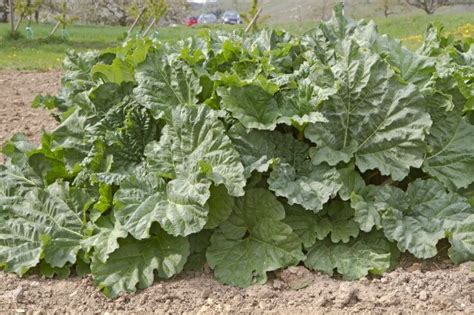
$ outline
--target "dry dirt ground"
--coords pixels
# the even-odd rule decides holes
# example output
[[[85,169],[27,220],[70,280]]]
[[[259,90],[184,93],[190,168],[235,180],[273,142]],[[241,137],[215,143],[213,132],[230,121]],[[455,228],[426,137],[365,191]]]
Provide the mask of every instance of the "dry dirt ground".
[[[38,143],[42,129],[51,130],[55,125],[55,121],[46,111],[38,109],[31,108],[31,104],[36,95],[41,94],[51,94],[56,93],[59,88],[60,80],[60,72],[48,72],[44,73],[32,72],[0,71],[0,146],[16,133],[20,132],[25,134]],[[0,157],[0,162],[2,162],[2,157]]]
[[[65,280],[43,279],[35,275],[22,279],[17,276],[0,272],[0,314],[28,313],[32,314],[95,313],[164,313],[173,314],[182,313],[219,314],[224,313],[269,314],[309,314],[350,312],[393,313],[447,313],[474,314],[474,262],[455,267],[443,259],[428,263],[420,263],[409,260],[405,261],[394,271],[381,278],[366,278],[353,282],[348,282],[309,271],[303,267],[292,267],[284,271],[270,274],[268,284],[242,289],[222,285],[215,281],[210,273],[184,273],[170,280],[156,283],[150,288],[112,300],[105,298],[95,286],[90,278],[72,278]],[[0,72],[0,144],[16,132],[24,132],[37,142],[40,130],[54,128],[54,122],[46,112],[30,109],[30,103],[37,93],[53,93],[58,89],[60,73],[44,73]]]

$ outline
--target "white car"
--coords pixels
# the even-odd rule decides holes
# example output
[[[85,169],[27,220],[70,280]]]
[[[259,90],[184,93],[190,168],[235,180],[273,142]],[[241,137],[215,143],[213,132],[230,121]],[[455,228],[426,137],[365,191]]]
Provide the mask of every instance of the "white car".
[[[205,14],[201,14],[198,19],[198,24],[216,24],[218,20],[217,19],[216,15],[215,15],[211,13],[207,13]]]
[[[242,24],[242,21],[239,13],[235,11],[225,11],[222,17],[222,22],[225,24],[233,24],[231,25],[238,24]]]

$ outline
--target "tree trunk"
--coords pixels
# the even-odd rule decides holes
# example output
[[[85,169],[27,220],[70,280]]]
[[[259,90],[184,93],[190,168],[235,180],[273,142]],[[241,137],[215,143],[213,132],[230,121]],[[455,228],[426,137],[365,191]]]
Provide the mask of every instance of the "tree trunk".
[[[14,2],[13,0],[9,0],[9,6],[10,16],[11,32],[14,33],[15,31],[14,13]]]
[[[17,32],[24,17],[24,15],[21,15],[16,24],[14,28],[14,32]]]

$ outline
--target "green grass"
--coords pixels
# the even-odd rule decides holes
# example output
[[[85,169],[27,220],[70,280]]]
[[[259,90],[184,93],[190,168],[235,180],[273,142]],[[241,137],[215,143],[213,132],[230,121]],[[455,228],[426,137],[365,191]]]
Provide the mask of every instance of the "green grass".
[[[120,44],[124,35],[128,28],[116,26],[86,26],[74,25],[68,27],[69,40],[64,40],[59,37],[61,33],[59,29],[54,38],[47,38],[54,25],[47,25],[49,24],[32,25],[34,32],[34,39],[26,39],[25,30],[26,24],[19,27],[23,37],[18,40],[12,40],[8,39],[9,25],[0,23],[0,69],[31,70],[48,70],[60,68],[65,54],[68,49],[72,49],[80,51],[95,49],[102,49]],[[168,27],[160,29],[160,38],[165,41],[170,41],[185,38],[204,30],[208,27],[199,27],[191,28],[184,26],[178,26],[176,27]],[[219,26],[219,28],[229,29],[229,27],[223,27]]]
[[[419,46],[421,43],[422,38],[409,38],[418,35],[422,35],[429,23],[439,23],[443,24],[447,32],[453,32],[459,27],[469,23],[474,24],[474,12],[470,13],[445,15],[421,15],[405,17],[392,17],[388,19],[381,18],[376,20],[380,32],[388,34],[392,37],[399,38],[409,47],[413,48]]]
[[[17,40],[8,40],[7,36],[9,28],[9,24],[0,24],[0,69],[37,70],[47,70],[60,68],[63,57],[68,49],[84,50],[95,49],[101,49],[119,44],[123,35],[127,28],[106,26],[72,26],[68,28],[70,39],[65,41],[57,37],[50,39],[46,38],[54,25],[33,25],[35,39],[31,40],[24,38]],[[464,14],[434,15],[430,16],[423,14],[376,19],[380,32],[386,33],[395,38],[399,38],[405,41],[406,45],[411,48],[415,48],[420,45],[422,39],[418,36],[423,33],[428,23],[439,22],[445,25],[446,30],[450,32],[461,26],[474,21],[474,13],[462,13]],[[202,31],[203,27],[191,28],[183,26],[160,28],[160,36],[165,42],[184,38]],[[278,25],[298,35],[316,26],[318,22],[291,23]],[[23,34],[26,25],[22,25],[20,29]],[[231,29],[229,26],[224,29]]]
[[[88,49],[101,49],[118,43],[121,35],[126,29],[118,27],[71,26],[68,30],[71,40],[65,41],[58,37],[47,39],[49,33],[52,29],[54,25],[31,25],[34,31],[35,39],[31,40],[24,38],[17,40],[8,40],[7,35],[9,31],[9,24],[0,24],[0,69],[44,70],[60,67],[62,60],[67,49],[87,50]],[[26,25],[22,25],[19,30],[23,33]],[[56,32],[59,36],[60,31]]]

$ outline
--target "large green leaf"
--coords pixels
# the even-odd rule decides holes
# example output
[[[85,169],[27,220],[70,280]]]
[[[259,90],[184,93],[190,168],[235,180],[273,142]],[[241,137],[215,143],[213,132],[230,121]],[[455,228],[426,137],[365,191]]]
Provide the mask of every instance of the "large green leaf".
[[[121,59],[116,58],[111,65],[105,64],[97,64],[92,67],[91,73],[94,78],[99,78],[105,82],[110,82],[118,84],[125,82],[135,82],[133,65]]]
[[[460,188],[465,188],[474,182],[474,145],[474,126],[465,120],[458,111],[452,112],[446,111],[441,108],[432,110],[432,115],[434,122],[430,135],[427,138],[427,142],[430,146],[430,150],[425,159],[423,166],[423,170],[442,182],[449,188],[456,190]]]
[[[0,228],[0,268],[8,272],[14,272],[20,275],[24,274],[31,268],[36,266],[40,261],[42,250],[40,236],[42,231],[38,231],[37,227],[32,223],[22,218],[16,219],[9,219],[2,222],[0,217],[0,222],[2,225]]]
[[[353,37],[361,46],[370,50],[378,54],[388,62],[391,67],[404,81],[416,85],[421,88],[425,86],[433,75],[435,71],[435,63],[434,59],[415,52],[403,46],[398,39],[392,39],[386,35],[380,35],[377,31],[377,27],[373,21],[366,25],[357,29]]]
[[[229,195],[226,189],[222,184],[218,186],[212,186],[210,198],[208,202],[209,210],[208,219],[204,229],[214,229],[229,218],[232,212],[235,202],[234,197]]]
[[[327,123],[326,119],[319,110],[321,103],[336,93],[336,89],[330,85],[334,81],[331,75],[327,75],[327,71],[318,64],[310,66],[309,63],[304,63],[300,68],[291,78],[292,82],[288,84],[288,88],[276,97],[281,104],[281,116],[277,122],[295,126],[301,133],[309,123]],[[316,83],[324,79],[325,76],[330,82],[328,87],[322,87]],[[293,88],[289,88],[292,85],[296,86]]]
[[[244,194],[243,188],[245,184],[244,170],[239,155],[228,136],[226,136],[224,127],[217,117],[217,113],[203,106],[196,108],[177,107],[173,112],[172,120],[163,130],[163,135],[159,142],[151,143],[147,148],[146,153],[148,164],[164,177],[179,181],[174,186],[179,186],[186,182],[186,189],[190,190],[188,194],[193,195],[203,206],[209,197],[209,188],[212,181],[215,185],[223,184],[232,196],[240,196]]]
[[[362,51],[353,41],[343,40],[336,55],[337,61],[332,68],[333,73],[339,87],[338,92],[322,104],[322,114],[330,121],[326,124],[315,124],[308,127],[305,133],[306,137],[318,145],[312,152],[312,160],[317,164],[324,162],[334,165],[340,162],[348,162],[354,157],[358,168],[363,172],[373,169],[378,169],[382,175],[390,175],[393,179],[398,180],[405,178],[408,174],[410,167],[420,167],[423,161],[425,146],[423,141],[431,123],[429,115],[424,109],[419,92],[415,86],[402,84],[395,76],[379,56]]]
[[[464,226],[465,222],[474,220],[474,210],[466,199],[455,193],[447,192],[441,183],[434,180],[417,180],[408,186],[404,199],[398,200],[394,204],[387,208],[382,217],[382,225],[386,236],[391,240],[397,241],[398,247],[402,252],[407,250],[419,258],[430,258],[437,254],[436,246],[439,240],[447,237],[451,242],[451,255],[462,255],[465,248],[462,243],[456,241],[465,237],[456,235],[459,233],[467,233],[472,226]]]
[[[452,236],[450,242],[452,245],[448,252],[451,259],[457,264],[474,259],[474,215],[471,215],[468,219],[457,227]]]
[[[366,187],[364,180],[360,174],[355,170],[353,165],[338,170],[342,184],[342,186],[338,193],[340,198],[345,201],[350,200],[353,193],[358,193]]]
[[[355,212],[355,221],[359,223],[361,230],[369,233],[374,227],[379,230],[382,226],[382,213],[388,208],[392,206],[399,207],[408,207],[404,192],[399,188],[391,186],[379,186],[369,185],[355,192],[351,196],[351,205]]]
[[[246,85],[248,86],[238,87],[220,88],[217,90],[219,95],[222,99],[223,108],[230,111],[234,117],[240,121],[247,129],[273,130],[276,128],[278,118],[281,116],[281,112],[280,107],[277,101],[274,97],[274,94],[257,85]]]
[[[224,222],[211,238],[211,244],[206,255],[209,265],[213,269],[218,280],[224,283],[242,287],[246,287],[254,283],[264,283],[267,278],[266,272],[297,263],[304,258],[301,248],[301,241],[288,225],[280,221],[285,217],[284,208],[268,190],[258,188],[247,191],[245,197],[238,199],[233,214],[228,221]]]
[[[44,190],[39,188],[32,190],[26,194],[23,201],[15,204],[5,210],[8,214],[8,218],[0,228],[0,265],[3,265],[5,270],[17,273],[21,275],[39,263],[40,259],[44,256],[46,262],[53,267],[63,267],[68,263],[75,263],[77,254],[81,247],[81,242],[84,237],[82,230],[83,226],[82,215],[90,204],[90,199],[84,191],[75,188],[71,188],[65,183],[55,183]]]
[[[103,262],[106,262],[110,254],[119,248],[118,240],[127,237],[128,233],[118,222],[109,217],[102,217],[95,222],[91,232],[94,234],[82,241],[82,248],[88,252],[93,249],[93,256],[97,259]]]
[[[198,78],[192,69],[183,62],[175,60],[168,56],[163,56],[163,52],[149,53],[146,59],[136,70],[136,79],[138,86],[135,90],[136,97],[139,103],[151,110],[155,118],[169,117],[173,108],[180,105],[194,106],[197,102],[197,97],[202,89]]]
[[[302,205],[305,209],[317,212],[321,210],[324,204],[337,194],[342,185],[337,170],[324,164],[314,166],[310,161],[305,161],[304,163],[295,167],[287,163],[276,164],[268,180],[269,188],[274,191],[276,195],[287,198],[290,205],[297,204]]]
[[[358,223],[354,221],[354,212],[349,203],[336,200],[325,206],[324,210],[316,214],[312,213],[297,205],[286,207],[286,217],[284,222],[291,226],[294,231],[303,241],[305,247],[310,248],[318,240],[323,240],[330,234],[331,241],[335,243],[341,242],[345,243],[349,242],[351,238],[357,237],[360,229]]]
[[[324,272],[330,275],[333,275],[334,270],[343,275],[343,278],[347,280],[355,280],[370,274],[381,275],[391,267],[392,255],[397,255],[396,251],[393,250],[392,246],[380,232],[373,232],[368,234],[362,234],[357,238],[348,243],[339,243],[335,244],[327,240],[317,242],[314,246],[309,249],[305,263],[306,266],[311,269]]]
[[[105,263],[97,259],[93,259],[91,265],[91,269],[93,277],[99,286],[108,297],[115,297],[124,292],[136,292],[136,287],[143,288],[151,286],[155,278],[154,274],[156,270],[158,278],[167,279],[182,271],[187,258],[189,254],[189,242],[184,238],[171,236],[162,231],[146,240],[139,241],[129,237],[119,241],[119,248],[111,254]]]
[[[207,221],[209,209],[208,204],[200,205],[199,200],[193,199],[193,192],[188,192],[189,184],[178,181],[173,181],[167,185],[159,178],[152,174],[147,176],[133,177],[122,183],[121,187],[114,196],[114,211],[116,219],[122,224],[125,229],[137,239],[145,239],[150,237],[150,228],[154,222],[159,222],[163,229],[172,235],[179,236],[186,236],[190,234],[198,232],[203,229]]]
[[[286,208],[286,217],[283,221],[290,226],[303,242],[304,247],[307,248],[311,247],[316,241],[325,239],[331,233],[331,223],[328,217],[320,215],[320,213],[316,214],[297,205],[288,206]]]
[[[267,172],[272,161],[275,156],[276,146],[275,142],[272,140],[275,134],[267,131],[251,130],[247,130],[240,124],[236,124],[227,132],[235,148],[238,152],[241,158],[245,171],[245,175],[248,179],[253,171],[262,172]]]

